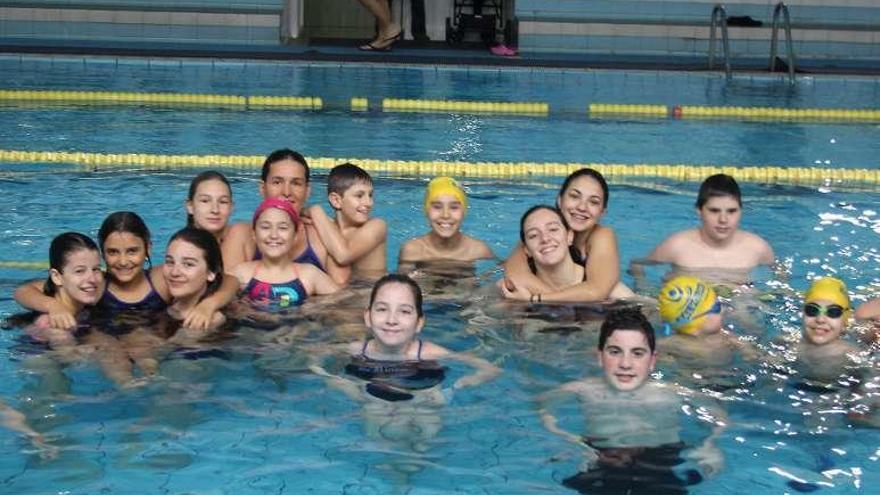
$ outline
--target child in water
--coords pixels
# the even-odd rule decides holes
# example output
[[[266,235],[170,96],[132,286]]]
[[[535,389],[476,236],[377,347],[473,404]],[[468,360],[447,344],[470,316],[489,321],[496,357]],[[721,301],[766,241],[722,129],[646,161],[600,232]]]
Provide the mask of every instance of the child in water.
[[[339,286],[325,273],[313,265],[305,263],[298,263],[291,260],[289,254],[300,219],[290,202],[279,198],[270,198],[263,201],[257,208],[253,216],[253,228],[255,241],[261,255],[261,259],[242,263],[233,268],[231,272],[239,281],[246,300],[263,309],[281,309],[302,305],[310,295],[320,295],[333,293],[339,290]]]
[[[43,288],[44,297],[51,299],[52,306],[72,316],[75,325],[58,326],[48,313],[41,314],[27,330],[28,334],[36,340],[46,342],[53,347],[71,347],[76,345],[76,336],[80,328],[88,328],[88,324],[82,323],[88,318],[87,309],[97,303],[101,296],[104,283],[98,247],[88,236],[74,232],[67,232],[54,238],[50,244],[49,255],[50,270]]]
[[[443,369],[435,362],[439,359],[456,359],[468,363],[477,370],[474,374],[462,377],[453,384],[453,389],[480,384],[495,377],[499,371],[495,366],[480,358],[468,354],[454,353],[443,347],[418,337],[425,323],[422,302],[422,292],[417,283],[407,276],[398,274],[388,274],[377,281],[371,292],[368,306],[364,311],[364,322],[368,330],[368,338],[345,345],[352,359],[345,373],[368,381],[365,388],[370,395],[389,401],[408,400],[413,398],[413,391],[431,388],[441,383],[445,376]]]
[[[757,359],[757,353],[753,347],[741,341],[734,335],[723,329],[722,306],[712,287],[694,276],[677,276],[665,283],[658,297],[660,315],[664,324],[665,333],[670,336],[659,341],[658,346],[664,354],[673,357],[680,369],[678,373],[682,376],[696,374],[713,381],[712,385],[718,386],[714,379],[728,373],[737,355],[749,360]]]
[[[164,310],[171,298],[162,276],[162,266],[145,268],[145,264],[150,266],[150,253],[152,246],[150,232],[141,217],[132,212],[120,211],[109,215],[101,225],[98,236],[106,267],[106,286],[96,306],[96,316],[100,319],[102,330],[114,335],[125,334],[143,321],[119,321],[117,317],[124,314],[124,318],[137,320],[141,317],[148,317]],[[27,308],[46,313],[56,328],[72,328],[77,324],[74,316],[64,308],[42,294],[38,284],[31,282],[18,287],[14,296],[17,302]],[[184,318],[184,325],[189,328],[208,329],[214,314],[234,297],[237,287],[231,283],[190,310]]]
[[[657,357],[653,327],[637,308],[625,308],[611,311],[602,324],[598,346],[598,360],[604,372],[604,378],[586,378],[564,384],[542,396],[540,414],[546,428],[584,449],[585,459],[580,468],[581,472],[564,480],[563,485],[583,493],[597,494],[650,493],[687,493],[687,486],[699,482],[702,476],[692,469],[678,474],[674,467],[684,462],[683,455],[686,447],[679,437],[684,403],[698,400],[692,391],[679,387],[670,386],[650,379]],[[701,420],[711,418],[712,432],[699,447],[692,449],[688,456],[697,461],[706,475],[715,475],[720,469],[724,459],[712,441],[725,429],[725,412],[705,405]],[[563,394],[572,394],[579,399],[587,429],[582,437],[559,427],[557,418],[548,410],[553,401]]]
[[[335,281],[344,284],[349,282],[351,276],[374,280],[386,272],[387,226],[383,219],[369,217],[373,204],[373,182],[371,177],[365,170],[351,163],[344,163],[334,167],[328,175],[328,201],[335,212],[334,218],[329,218],[320,206],[314,205],[308,208],[304,214],[310,220],[320,236],[335,267],[329,271],[334,274]]]
[[[438,360],[455,359],[472,366],[476,371],[455,381],[452,389],[477,385],[493,379],[501,370],[480,357],[464,353],[454,353],[441,346],[419,338],[425,322],[422,304],[422,292],[417,283],[405,275],[388,274],[377,281],[372,290],[368,306],[364,311],[364,322],[369,333],[366,339],[341,346],[351,358],[344,372],[354,378],[333,375],[318,365],[311,366],[312,371],[329,379],[331,385],[341,390],[354,400],[364,403],[365,427],[368,437],[404,443],[420,453],[427,449],[426,442],[439,431],[441,424],[439,415],[431,413],[433,408],[440,408],[446,401],[439,388],[446,378],[446,369]]]
[[[461,228],[468,206],[468,202],[464,189],[451,177],[436,177],[430,181],[426,189],[424,201],[424,209],[431,231],[426,234],[406,241],[402,246],[399,253],[399,263],[411,263],[440,260],[462,262],[472,262],[479,259],[493,258],[494,254],[486,243],[462,233]]]
[[[849,374],[847,369],[856,365],[852,358],[860,351],[856,346],[842,338],[847,327],[848,320],[852,314],[852,308],[845,284],[841,280],[831,277],[816,279],[805,293],[803,311],[803,335],[796,347],[797,358],[796,369],[806,383],[813,383],[830,385],[836,383],[841,377]]]

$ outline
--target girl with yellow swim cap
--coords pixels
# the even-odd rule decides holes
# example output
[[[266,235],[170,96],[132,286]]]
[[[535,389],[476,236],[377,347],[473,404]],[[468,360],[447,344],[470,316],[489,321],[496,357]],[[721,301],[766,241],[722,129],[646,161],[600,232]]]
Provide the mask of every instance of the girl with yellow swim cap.
[[[408,240],[403,244],[399,253],[399,263],[412,263],[424,261],[449,260],[464,262],[472,262],[479,259],[493,258],[494,254],[486,243],[462,233],[461,226],[467,210],[468,202],[466,194],[457,181],[449,177],[436,177],[430,181],[426,189],[424,204],[424,210],[431,230],[427,234]]]
[[[814,346],[821,346],[832,344],[840,339],[847,325],[847,321],[852,312],[849,298],[845,284],[837,278],[826,277],[815,280],[805,294],[803,310],[803,336],[805,341]]]

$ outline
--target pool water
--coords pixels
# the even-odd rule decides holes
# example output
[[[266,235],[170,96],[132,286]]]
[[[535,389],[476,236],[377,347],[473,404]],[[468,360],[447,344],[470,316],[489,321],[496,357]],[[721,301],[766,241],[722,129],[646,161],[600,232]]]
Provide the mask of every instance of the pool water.
[[[445,408],[416,411],[409,422],[371,432],[363,409],[307,369],[309,347],[331,340],[339,315],[311,304],[300,319],[273,333],[248,328],[214,354],[169,356],[162,364],[162,379],[139,389],[118,391],[92,363],[61,366],[19,341],[20,331],[0,331],[0,398],[26,413],[32,425],[61,449],[56,459],[42,459],[25,440],[0,429],[0,482],[7,493],[571,493],[559,483],[578,470],[580,450],[542,428],[534,397],[562,383],[599,372],[594,353],[597,322],[577,322],[570,307],[547,308],[555,325],[581,327],[579,332],[540,332],[546,325],[525,307],[501,302],[491,283],[501,275],[490,261],[454,295],[428,296],[426,338],[451,348],[471,351],[502,367],[502,376],[489,384],[450,393]],[[877,80],[865,78],[806,78],[794,89],[757,76],[726,86],[714,75],[590,71],[437,69],[358,65],[182,62],[68,58],[6,57],[0,63],[7,88],[319,95],[330,109],[319,112],[206,110],[161,108],[3,105],[0,109],[0,149],[125,153],[262,154],[288,145],[311,156],[482,161],[536,161],[874,167],[880,141],[877,125],[590,119],[583,110],[589,102],[685,104],[869,107],[877,103]],[[730,426],[716,442],[726,458],[723,472],[691,488],[691,493],[790,493],[819,487],[822,493],[870,493],[879,482],[879,431],[851,426],[842,413],[860,406],[845,395],[811,393],[792,388],[779,369],[760,363],[737,363],[735,386],[712,393],[728,411]],[[876,238],[880,225],[873,188],[745,185],[744,227],[765,237],[787,267],[785,275],[756,272],[756,287],[776,295],[752,313],[763,331],[744,331],[762,347],[778,352],[789,350],[799,329],[796,297],[813,275],[834,274],[845,279],[860,301],[880,287]],[[0,260],[44,261],[52,236],[69,229],[94,234],[106,213],[129,208],[141,214],[153,231],[155,258],[161,260],[167,238],[184,223],[183,202],[193,170],[82,172],[65,167],[1,164]],[[696,184],[659,180],[613,182],[606,223],[617,231],[623,267],[645,254],[670,232],[694,226]],[[519,215],[530,205],[553,202],[560,179],[533,177],[525,181],[467,180],[471,209],[464,228],[504,257],[518,240]],[[425,114],[353,114],[342,109],[351,96],[548,101],[561,111],[545,118]],[[389,222],[389,266],[394,268],[400,244],[427,229],[420,206],[427,178],[377,177],[375,214]],[[256,170],[228,170],[236,200],[234,220],[247,220],[258,202]],[[41,273],[0,267],[0,315],[19,311],[10,294],[17,284]],[[693,446],[710,430],[696,415],[683,415],[681,438]],[[582,430],[577,407],[569,403],[557,411],[564,428]],[[315,171],[310,201],[323,203],[326,171]],[[640,292],[654,293],[666,267],[652,267]],[[278,333],[293,329],[308,329],[290,346]],[[662,378],[693,382],[662,365]],[[453,363],[449,383],[469,370]],[[867,368],[878,370],[872,356],[864,356]],[[347,303],[356,314],[361,298]]]

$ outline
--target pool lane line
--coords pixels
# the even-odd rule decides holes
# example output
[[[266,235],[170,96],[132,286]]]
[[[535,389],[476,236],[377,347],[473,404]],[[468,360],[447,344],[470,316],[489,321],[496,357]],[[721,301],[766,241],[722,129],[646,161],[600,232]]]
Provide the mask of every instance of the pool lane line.
[[[667,118],[671,115],[669,109],[664,105],[634,104],[612,104],[594,103],[589,105],[587,110],[590,116],[616,116],[620,115],[650,117],[661,118]]]
[[[581,168],[590,167],[609,177],[661,178],[684,182],[700,182],[708,176],[719,173],[730,174],[739,181],[768,184],[822,185],[836,183],[880,184],[880,170],[873,169],[800,167],[760,166],[728,166],[673,164],[560,163],[518,162],[466,162],[391,160],[337,157],[307,157],[311,169],[326,170],[346,161],[354,163],[371,172],[394,175],[431,177],[441,175],[462,177],[517,179],[536,176],[547,177],[564,177]],[[260,155],[176,155],[135,153],[119,154],[74,152],[0,150],[0,163],[31,164],[73,164],[90,171],[101,171],[122,168],[142,169],[231,168],[256,169],[262,167],[265,157]]]
[[[0,90],[0,102],[26,103],[31,105],[46,104],[142,105],[254,109],[325,110],[323,98],[314,96],[229,95],[215,94],[136,92],[34,90]],[[594,117],[636,116],[650,118],[757,120],[777,121],[805,121],[880,122],[880,109],[808,108],[713,106],[638,104],[597,103],[587,105],[587,112]],[[384,112],[449,113],[465,113],[509,115],[548,116],[552,111],[547,102],[515,102],[382,98],[380,108]],[[352,97],[349,106],[352,111],[361,112],[371,109],[366,97]]]
[[[0,91],[0,102],[12,102],[53,104],[64,103],[107,105],[134,105],[184,106],[261,109],[279,108],[321,110],[324,102],[320,97],[302,96],[279,96],[257,95],[247,96],[212,94],[124,92],[82,91],[1,90]]]
[[[834,121],[857,122],[880,122],[880,110],[872,109],[794,108],[760,107],[728,107],[706,106],[677,106],[672,109],[672,117],[684,119],[701,118],[751,120],[791,121]]]
[[[350,101],[350,105],[351,111],[356,112],[365,112],[369,110],[369,99],[362,97],[352,97]]]
[[[384,98],[381,105],[383,112],[403,112],[432,113],[441,112],[495,114],[504,115],[509,114],[533,116],[547,116],[550,112],[550,107],[548,103],[540,102],[509,102],[487,101],[439,100]]]
[[[616,104],[594,103],[589,105],[587,110],[590,116],[599,117],[614,117],[618,116],[654,118],[733,120],[760,121],[837,122],[880,122],[880,109],[806,108],[754,107],[720,106],[672,106],[640,104]]]
[[[49,261],[24,261],[4,260],[0,260],[0,268],[2,268],[32,270],[47,270],[49,267]]]

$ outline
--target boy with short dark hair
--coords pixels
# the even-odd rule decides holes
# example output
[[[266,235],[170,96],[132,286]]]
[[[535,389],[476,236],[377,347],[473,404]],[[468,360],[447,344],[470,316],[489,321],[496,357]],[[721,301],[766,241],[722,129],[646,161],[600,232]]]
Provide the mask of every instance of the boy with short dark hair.
[[[734,178],[725,174],[717,174],[706,178],[701,185],[695,205],[701,223],[699,227],[674,233],[661,242],[647,257],[648,261],[672,264],[679,271],[718,269],[736,272],[721,278],[732,278],[734,282],[741,283],[750,270],[759,265],[771,265],[774,260],[774,253],[769,244],[758,235],[741,230],[739,226],[742,215],[742,201],[740,189]]]
[[[687,493],[687,486],[699,482],[703,476],[693,470],[684,471],[685,478],[678,477],[673,468],[684,461],[681,454],[686,447],[679,437],[682,401],[695,399],[693,391],[649,380],[657,359],[653,327],[636,307],[610,311],[601,327],[598,349],[598,360],[604,372],[604,378],[586,378],[564,384],[542,396],[540,414],[546,428],[585,449],[585,462],[581,465],[579,473],[562,481],[566,487],[585,493]],[[573,394],[578,397],[586,424],[586,431],[582,437],[558,427],[557,420],[547,409],[553,398],[563,394]],[[691,450],[688,456],[697,461],[708,475],[716,474],[723,462],[721,452],[713,445],[713,440],[725,427],[725,413],[712,409],[712,432],[699,447]]]
[[[334,218],[328,217],[320,206],[314,204],[305,211],[327,248],[329,262],[341,267],[350,267],[351,270],[342,272],[345,276],[335,281],[346,284],[353,274],[367,278],[377,278],[386,272],[386,251],[387,225],[382,219],[368,217],[373,206],[373,186],[372,179],[366,171],[351,163],[344,163],[333,168],[328,177],[328,201],[335,212]]]

